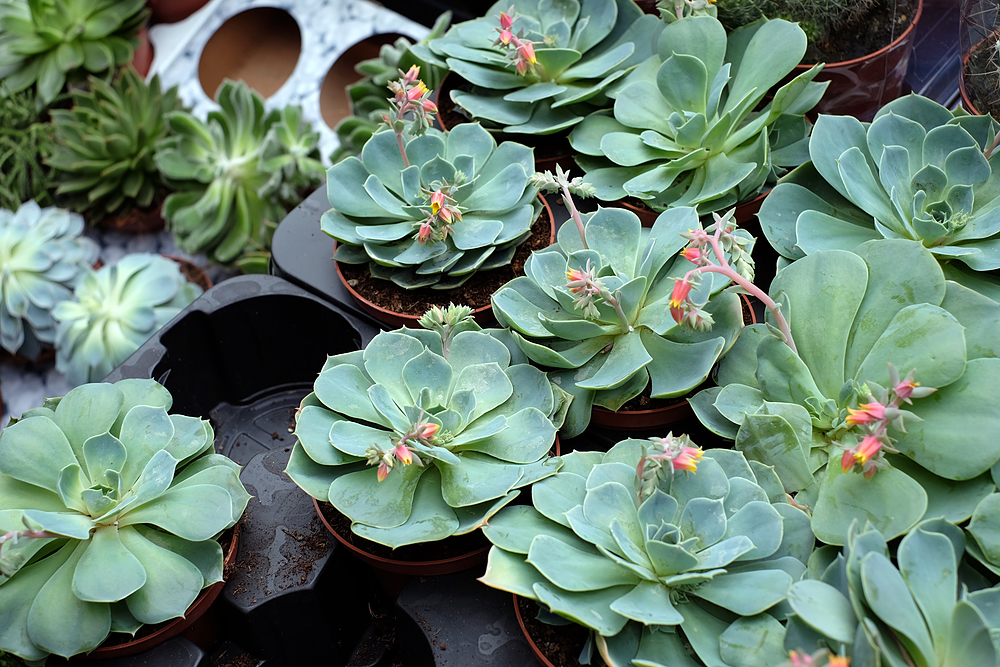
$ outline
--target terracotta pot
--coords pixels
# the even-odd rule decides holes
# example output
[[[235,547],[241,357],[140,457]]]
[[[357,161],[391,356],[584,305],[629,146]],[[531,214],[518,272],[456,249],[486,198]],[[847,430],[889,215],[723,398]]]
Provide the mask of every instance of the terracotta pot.
[[[208,3],[208,0],[147,0],[147,6],[152,10],[152,19],[154,23],[173,23],[183,20]]]
[[[420,576],[427,576],[456,573],[482,564],[486,562],[489,545],[484,546],[462,555],[444,559],[425,561],[405,561],[378,556],[368,552],[351,543],[338,533],[328,522],[321,509],[318,500],[313,499],[314,506],[321,521],[330,533],[345,547],[359,559],[377,570],[394,574]]]
[[[959,78],[959,89],[963,108],[973,115],[983,115],[975,106],[971,100],[966,87],[965,76],[965,72],[968,61],[971,56],[972,50],[962,56],[962,67]]]
[[[356,291],[345,278],[341,270],[339,262],[334,262],[336,268],[337,276],[362,310],[377,320],[395,328],[406,326],[412,328],[420,328],[417,322],[421,316],[395,312],[384,308],[367,299]],[[478,324],[484,327],[495,325],[496,321],[493,315],[491,305],[487,304],[473,310],[473,315]],[[555,241],[556,227],[553,215],[550,207],[544,196],[538,195],[543,204],[543,211],[548,217],[551,229],[549,242],[550,246]]]
[[[209,608],[222,591],[225,581],[220,581],[204,589],[188,609],[184,617],[172,620],[153,632],[125,643],[108,646],[100,646],[90,653],[79,657],[83,659],[107,659],[125,657],[145,651],[181,633],[187,634],[196,629],[191,626],[206,614]],[[239,541],[239,523],[233,528],[233,535],[224,560],[224,574],[232,566],[236,559]]]
[[[203,291],[207,291],[212,288],[213,283],[204,270],[189,260],[179,257],[171,255],[162,255],[165,257],[179,264],[182,272],[188,282],[193,283],[201,287]]]
[[[535,167],[537,171],[554,171],[557,164],[565,171],[573,170],[578,173],[579,169],[573,158],[573,151],[568,140],[569,130],[549,135],[517,134],[510,134],[498,131],[490,131],[498,144],[504,141],[511,141],[533,147],[535,154]],[[448,72],[432,97],[439,110],[437,117],[438,122],[445,131],[452,129],[455,125],[474,120],[462,117],[454,112],[457,106],[450,96],[451,91],[463,85],[466,81],[456,74]]]
[[[915,29],[922,12],[923,0],[917,0],[916,10],[908,27],[894,40],[882,49],[863,57],[841,62],[828,63],[816,77],[815,82],[831,81],[823,97],[810,113],[810,118],[814,113],[852,115],[863,121],[871,121],[878,109],[900,96],[915,36]],[[811,64],[801,64],[796,66],[792,76],[796,76],[811,68]]]
[[[660,213],[649,208],[638,204],[641,200],[630,198],[626,198],[613,203],[613,205],[627,209],[638,216],[643,227],[651,228]],[[769,190],[759,194],[755,198],[737,205],[734,217],[737,223],[742,227],[754,219],[762,204]]]
[[[596,426],[622,432],[639,432],[665,428],[695,418],[694,412],[688,401],[684,399],[672,404],[658,408],[643,410],[613,411],[597,405],[593,406],[590,424]],[[747,295],[742,294],[738,295],[742,301],[745,324],[754,324],[758,321],[753,310],[752,303]]]
[[[516,617],[522,632],[529,646],[540,664],[544,667],[555,667],[554,663],[550,661],[547,655],[541,650],[528,630],[524,617],[520,609],[519,600],[523,598],[513,593],[513,604]],[[592,666],[597,665],[601,667],[605,667],[605,662],[596,652],[592,657]]]
[[[132,66],[140,76],[145,77],[148,75],[154,56],[153,49],[149,37],[147,28],[143,25],[138,34],[140,42],[139,46],[134,53],[132,62]]]

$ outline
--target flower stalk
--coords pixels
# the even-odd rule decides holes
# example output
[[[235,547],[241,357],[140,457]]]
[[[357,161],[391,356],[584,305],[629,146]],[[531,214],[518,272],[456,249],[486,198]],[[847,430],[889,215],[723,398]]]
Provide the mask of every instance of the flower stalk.
[[[573,194],[586,198],[595,196],[597,190],[590,184],[584,182],[582,177],[570,178],[568,171],[564,171],[557,163],[555,175],[550,171],[537,172],[531,176],[531,183],[544,192],[561,192],[566,206],[577,228],[584,248],[589,249],[587,242],[584,224],[573,199]]]
[[[749,254],[743,247],[746,241],[734,235],[735,224],[731,219],[735,210],[732,209],[722,216],[714,212],[715,224],[707,230],[692,230],[681,235],[693,242],[681,254],[697,266],[676,281],[670,302],[672,318],[680,324],[686,322],[695,328],[711,328],[712,318],[690,299],[690,291],[699,285],[698,277],[704,273],[720,273],[737,285],[763,302],[774,316],[784,342],[797,354],[797,350],[787,321],[780,311],[780,306],[762,290],[752,283],[753,271],[753,262]],[[730,250],[739,270],[733,267],[725,258],[724,250]],[[711,259],[708,252],[709,247],[715,259]]]
[[[401,78],[388,84],[388,88],[393,92],[394,96],[390,101],[390,113],[383,114],[382,119],[395,133],[404,166],[409,167],[410,163],[406,154],[403,136],[406,126],[405,115],[412,112],[411,132],[418,136],[431,126],[434,115],[439,111],[430,97],[432,93],[419,78],[420,66],[414,65],[406,72],[399,71]]]

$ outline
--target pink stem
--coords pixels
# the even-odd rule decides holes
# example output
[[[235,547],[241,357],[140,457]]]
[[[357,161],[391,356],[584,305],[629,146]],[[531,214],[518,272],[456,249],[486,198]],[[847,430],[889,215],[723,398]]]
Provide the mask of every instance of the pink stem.
[[[36,539],[58,537],[45,531],[23,530],[21,531],[11,531],[3,535],[0,535],[0,544],[2,544],[10,539],[24,537]]]
[[[561,184],[562,191],[564,196],[564,201],[567,206],[580,234],[581,240],[585,249],[589,249],[586,238],[584,225],[579,212],[576,207],[568,187],[566,184]]]
[[[401,156],[405,167],[409,167],[410,163],[406,155],[401,131],[397,131],[395,132]],[[399,113],[400,117],[402,117],[403,113]]]
[[[735,271],[727,262],[718,241],[721,230],[721,225],[712,238],[711,236],[708,240],[719,263],[694,268],[685,274],[685,280],[689,280],[694,273],[713,272],[722,274],[763,302],[775,317],[786,344],[797,354],[797,350],[788,324],[774,301],[758,287]]]

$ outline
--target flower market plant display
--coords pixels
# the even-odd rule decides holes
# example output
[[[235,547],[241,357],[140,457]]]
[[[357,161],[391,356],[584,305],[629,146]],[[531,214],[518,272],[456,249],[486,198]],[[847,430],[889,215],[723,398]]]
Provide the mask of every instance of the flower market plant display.
[[[659,22],[654,16],[644,15],[631,0],[573,0],[555,3],[542,0],[498,1],[480,18],[454,25],[444,36],[411,49],[421,59],[453,72],[472,84],[472,90],[454,90],[450,97],[475,120],[482,120],[509,133],[550,134],[564,130],[581,121],[586,114],[609,105],[605,94],[610,86],[651,54]]]
[[[730,348],[744,323],[737,294],[723,291],[730,277],[709,273],[690,297],[701,305],[696,315],[701,331],[677,324],[670,310],[675,304],[674,281],[693,265],[679,253],[688,241],[681,235],[701,228],[696,211],[691,206],[663,212],[651,229],[643,229],[634,213],[611,207],[581,217],[572,201],[572,191],[584,195],[590,191],[577,179],[571,180],[559,170],[555,176],[548,172],[535,178],[545,189],[560,189],[577,223],[561,226],[555,246],[532,253],[525,265],[525,276],[513,279],[493,295],[493,310],[499,322],[511,329],[518,346],[533,362],[555,370],[552,378],[575,397],[563,431],[569,437],[580,434],[588,425],[593,404],[616,410],[649,387],[654,398],[682,396],[704,382],[717,360]],[[729,226],[724,224],[729,253],[745,272],[753,271],[749,257],[750,237]],[[715,329],[703,331],[714,320]]]
[[[285,472],[312,497],[329,502],[352,521],[353,533],[391,548],[473,532],[518,495],[519,489],[555,473],[561,461],[548,455],[571,398],[528,363],[504,330],[480,330],[465,306],[444,309],[431,309],[420,321],[425,330],[402,329],[378,334],[364,350],[329,357],[314,386],[314,392],[304,399],[295,420],[297,441]]]
[[[764,202],[760,212],[761,225],[769,241],[781,255],[792,261],[815,251],[837,248],[847,250],[873,238],[906,238],[921,242],[944,264],[946,276],[1000,300],[1000,281],[990,272],[1000,268],[1000,169],[994,174],[994,154],[1000,134],[1000,124],[989,116],[970,116],[961,111],[952,112],[928,98],[912,95],[892,101],[878,112],[870,126],[846,116],[821,116],[809,141],[811,161],[785,177]]]
[[[785,83],[760,110],[767,93],[790,73],[805,53],[806,37],[797,25],[781,20],[762,20],[728,33],[712,16],[689,16],[662,27],[657,44],[658,52],[637,66],[610,95],[615,98],[613,109],[594,113],[573,129],[569,141],[580,154],[576,158],[601,200],[612,201],[635,196],[657,211],[670,206],[695,206],[701,214],[721,210],[754,197],[786,167],[797,166],[807,159],[806,144],[810,124],[803,115],[818,102],[827,85],[811,82],[821,68],[817,66]]]
[[[349,157],[327,170],[327,185],[332,209],[322,216],[322,229],[339,242],[333,259],[349,264],[367,264],[373,277],[391,280],[403,288],[453,289],[461,285],[475,273],[508,265],[520,244],[530,236],[532,226],[541,210],[537,187],[528,180],[535,166],[531,148],[512,142],[497,143],[479,123],[463,124],[446,133],[427,128],[436,109],[428,90],[418,78],[420,69],[413,67],[391,86],[395,93],[392,110],[384,118],[391,128],[374,134],[358,157]],[[403,118],[413,113],[414,121]]]
[[[57,368],[74,384],[97,381],[103,378],[130,355],[155,332],[161,328],[201,294],[201,287],[187,281],[174,261],[158,255],[135,253],[124,256],[117,264],[104,266],[96,271],[89,270],[77,286],[72,298],[59,302],[51,312],[56,324]]]
[[[80,215],[56,208],[42,208],[33,201],[27,201],[14,212],[0,208],[0,346],[10,354],[19,353],[29,358],[36,358],[44,345],[52,345],[56,338],[56,322],[51,315],[56,304],[72,297],[73,290],[98,258],[99,248],[91,239],[80,236],[84,229],[84,220]]]
[[[484,532],[493,543],[483,583],[538,601],[545,610],[593,630],[593,643],[584,648],[585,654],[595,646],[608,665],[696,665],[691,653],[707,664],[772,667],[785,658],[781,613],[766,613],[784,601],[793,583],[803,576],[814,542],[806,513],[788,503],[775,471],[730,450],[700,451],[686,436],[621,441],[605,453],[576,451],[564,456],[561,471],[532,487],[532,506],[508,506],[491,519]]]
[[[841,545],[853,520],[867,520],[888,539],[902,535],[924,517],[943,517],[954,522],[966,521],[993,485],[988,473],[1000,458],[1000,397],[996,384],[1000,369],[1000,305],[955,282],[947,281],[932,253],[916,241],[882,239],[865,242],[852,253],[841,250],[818,251],[779,271],[770,291],[787,321],[794,348],[764,325],[749,326],[720,364],[717,379],[720,386],[700,392],[691,403],[702,422],[752,459],[774,466],[787,492],[796,494],[796,502],[811,509],[813,532],[824,542]]]
[[[0,648],[28,660],[43,660],[49,653],[66,657],[93,650],[113,632],[133,635],[144,623],[158,623],[183,615],[204,586],[222,580],[223,550],[215,538],[238,521],[250,499],[238,477],[238,466],[226,457],[213,453],[214,430],[206,420],[167,413],[173,400],[165,388],[151,380],[126,380],[113,384],[87,384],[28,412],[0,434],[0,613]]]

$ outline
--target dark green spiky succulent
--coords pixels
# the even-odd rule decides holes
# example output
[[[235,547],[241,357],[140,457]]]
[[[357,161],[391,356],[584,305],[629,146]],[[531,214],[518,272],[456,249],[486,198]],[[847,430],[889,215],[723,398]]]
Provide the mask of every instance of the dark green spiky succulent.
[[[278,221],[322,180],[322,166],[318,159],[318,137],[296,107],[265,113],[263,99],[244,83],[226,80],[217,95],[221,110],[209,112],[207,123],[182,110],[166,115],[171,135],[159,143],[155,161],[168,183],[179,190],[166,199],[162,213],[174,233],[180,249],[192,254],[204,253],[219,264],[235,263],[247,270],[260,269],[261,253],[269,251],[271,237]]]
[[[0,99],[0,208],[15,210],[25,201],[35,200],[44,205],[52,205],[51,196],[48,190],[51,169],[43,164],[43,159],[51,154],[54,149],[54,130],[51,124],[45,121],[44,114],[36,109],[36,94],[32,91],[24,91]]]
[[[38,109],[48,106],[65,86],[67,79],[81,77],[82,71],[98,74],[116,70],[130,61],[139,43],[137,33],[150,14],[145,8],[145,0],[0,0],[0,98],[36,86]]]
[[[136,207],[145,208],[151,205],[158,190],[164,187],[154,159],[156,142],[168,134],[164,114],[183,108],[175,86],[163,94],[158,76],[154,76],[148,86],[132,68],[127,68],[118,80],[110,84],[94,76],[89,79],[90,90],[73,93],[73,109],[59,109],[51,112],[57,140],[54,154],[45,162],[56,170],[57,194],[62,196],[67,207],[82,213],[92,211],[101,216]]]

